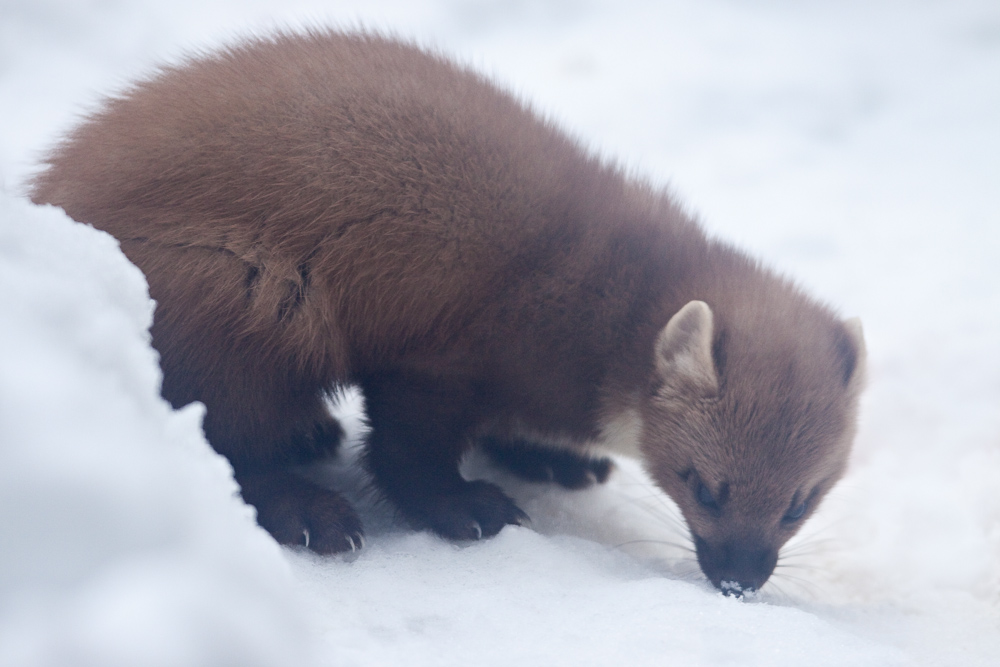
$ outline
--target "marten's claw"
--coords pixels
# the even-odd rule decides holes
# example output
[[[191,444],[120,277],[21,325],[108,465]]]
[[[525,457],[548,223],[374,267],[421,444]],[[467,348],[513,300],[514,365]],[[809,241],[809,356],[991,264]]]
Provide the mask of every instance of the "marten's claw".
[[[280,544],[303,546],[317,553],[326,554],[357,550],[361,542],[362,529],[360,520],[348,502],[335,492],[318,486],[287,472],[238,475],[243,499],[257,509],[257,520]]]

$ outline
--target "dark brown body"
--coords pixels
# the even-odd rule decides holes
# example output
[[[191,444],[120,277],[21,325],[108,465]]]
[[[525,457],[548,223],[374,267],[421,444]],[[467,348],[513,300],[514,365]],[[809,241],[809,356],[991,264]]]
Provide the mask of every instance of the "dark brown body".
[[[563,484],[607,475],[607,464],[586,454],[622,438],[685,512],[709,578],[756,588],[769,576],[777,551],[800,521],[785,522],[790,508],[811,495],[806,515],[843,470],[853,431],[861,349],[860,334],[740,253],[707,238],[664,194],[625,178],[481,77],[410,46],[375,36],[318,33],[253,41],[163,72],[112,100],[53,153],[32,194],[35,201],[61,205],[74,218],[110,232],[147,276],[157,307],[152,334],[164,372],[163,395],[175,405],[204,401],[206,437],[230,461],[261,523],[281,541],[333,552],[358,545],[362,527],[346,501],[287,472],[289,466],[333,451],[341,431],[322,405],[323,394],[345,384],[361,386],[371,427],[366,458],[377,485],[413,522],[458,539],[493,534],[525,515],[493,485],[463,481],[456,466],[472,442],[484,439],[500,460],[526,475],[555,469]],[[528,449],[527,443],[577,449],[578,456]]]

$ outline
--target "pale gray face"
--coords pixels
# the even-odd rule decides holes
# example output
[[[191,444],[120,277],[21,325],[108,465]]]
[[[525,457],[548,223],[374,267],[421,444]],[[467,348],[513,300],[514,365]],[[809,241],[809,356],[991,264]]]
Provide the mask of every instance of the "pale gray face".
[[[694,301],[679,312],[664,329],[657,346],[659,377],[644,406],[642,448],[647,468],[660,487],[677,502],[690,528],[701,570],[715,586],[728,592],[761,588],[773,572],[780,548],[796,533],[844,471],[853,435],[860,372],[842,373],[835,349],[830,356],[830,378],[814,372],[823,359],[810,359],[809,373],[796,369],[796,359],[770,359],[768,365],[739,367],[739,360],[730,359],[720,378],[712,358],[712,314],[706,305]]]

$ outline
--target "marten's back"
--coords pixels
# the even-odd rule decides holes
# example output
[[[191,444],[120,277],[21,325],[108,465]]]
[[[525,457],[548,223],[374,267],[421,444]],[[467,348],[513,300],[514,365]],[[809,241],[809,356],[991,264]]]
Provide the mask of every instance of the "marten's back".
[[[547,290],[516,285],[536,264],[559,265],[558,255],[570,256],[559,280],[571,282],[597,270],[598,253],[632,206],[650,206],[626,191],[627,183],[517,101],[480,76],[411,46],[370,35],[320,32],[247,42],[216,55],[166,69],[112,101],[79,128],[49,157],[50,168],[37,180],[33,199],[63,206],[71,217],[108,231],[122,241],[125,252],[150,278],[152,291],[161,302],[190,297],[191,287],[178,284],[176,260],[165,248],[204,248],[204,256],[187,252],[183,261],[199,262],[200,273],[222,272],[182,309],[189,318],[200,309],[216,320],[228,312],[238,328],[253,330],[298,317],[301,337],[345,338],[358,350],[386,350],[434,331],[438,339],[452,336],[448,326],[468,325],[469,312],[507,292],[522,301]],[[312,300],[311,291],[324,293],[323,303]],[[245,294],[252,307],[236,304]],[[170,317],[170,302],[160,316]]]

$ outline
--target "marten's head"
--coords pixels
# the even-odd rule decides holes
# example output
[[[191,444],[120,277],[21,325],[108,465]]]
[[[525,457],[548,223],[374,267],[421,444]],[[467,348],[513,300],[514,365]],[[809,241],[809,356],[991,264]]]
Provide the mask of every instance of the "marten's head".
[[[648,470],[659,485],[676,501],[689,525],[701,570],[716,587],[732,594],[761,588],[776,567],[779,549],[799,530],[831,487],[844,473],[855,427],[858,397],[863,380],[864,344],[859,321],[839,322],[819,307],[793,316],[767,319],[736,311],[715,316],[707,303],[693,300],[676,313],[656,338],[654,373],[644,406],[641,447]]]

